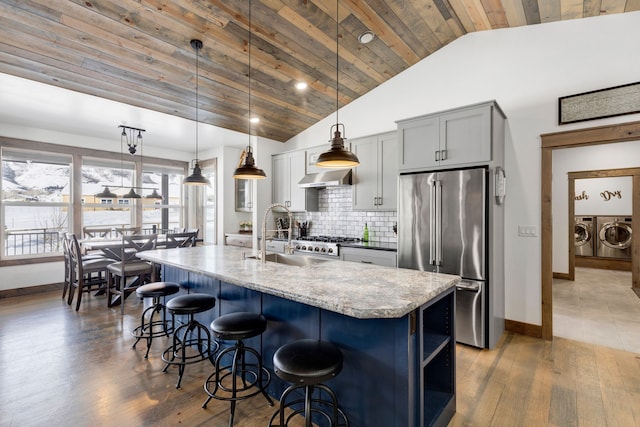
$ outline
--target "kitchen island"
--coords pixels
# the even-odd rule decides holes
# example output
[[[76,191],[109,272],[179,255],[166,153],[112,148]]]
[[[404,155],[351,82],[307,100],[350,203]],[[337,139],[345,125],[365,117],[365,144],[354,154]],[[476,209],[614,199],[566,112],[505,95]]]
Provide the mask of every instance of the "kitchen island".
[[[272,370],[272,355],[282,344],[303,338],[325,339],[338,345],[344,353],[344,367],[341,374],[329,382],[336,392],[352,426],[359,427],[378,425],[391,426],[446,425],[455,410],[455,391],[454,286],[460,279],[456,276],[336,261],[317,262],[300,267],[269,262],[264,263],[243,255],[243,249],[229,246],[203,246],[190,248],[140,252],[139,257],[163,265],[163,280],[178,282],[189,292],[205,292],[216,296],[218,302],[214,310],[201,314],[199,320],[206,326],[217,316],[240,310],[261,312],[268,318],[268,329],[262,336],[248,340],[247,344],[260,349],[266,366]],[[278,399],[286,385],[273,374],[269,393]]]

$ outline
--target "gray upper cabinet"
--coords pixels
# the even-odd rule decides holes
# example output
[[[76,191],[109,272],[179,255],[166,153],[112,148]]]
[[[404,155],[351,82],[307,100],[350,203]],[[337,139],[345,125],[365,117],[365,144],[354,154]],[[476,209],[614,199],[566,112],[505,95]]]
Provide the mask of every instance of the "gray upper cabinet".
[[[360,166],[353,169],[353,210],[397,210],[398,147],[396,131],[352,140],[351,143],[353,151],[360,161]]]
[[[326,168],[322,168],[315,165],[319,156],[324,152],[329,150],[330,146],[328,143],[323,145],[307,149],[306,152],[307,159],[306,170],[307,173],[317,173],[322,172],[327,170]]]
[[[272,166],[273,180],[272,199],[273,203],[281,203],[288,207],[291,211],[303,211],[307,209],[307,201],[305,189],[299,188],[298,183],[305,175],[306,158],[305,151],[296,151],[272,156]]]
[[[503,113],[494,101],[435,114],[404,120],[398,122],[398,137],[400,141],[399,152],[399,168],[401,172],[453,167],[489,163],[492,159],[492,142],[493,120],[505,120]]]

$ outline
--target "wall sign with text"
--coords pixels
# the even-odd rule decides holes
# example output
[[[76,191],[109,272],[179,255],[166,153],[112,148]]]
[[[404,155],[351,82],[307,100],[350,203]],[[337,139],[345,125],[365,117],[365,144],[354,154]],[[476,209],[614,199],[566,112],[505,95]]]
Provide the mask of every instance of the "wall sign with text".
[[[632,209],[632,176],[618,177],[575,179],[575,189],[574,206],[576,215],[589,215],[624,216],[631,215]]]

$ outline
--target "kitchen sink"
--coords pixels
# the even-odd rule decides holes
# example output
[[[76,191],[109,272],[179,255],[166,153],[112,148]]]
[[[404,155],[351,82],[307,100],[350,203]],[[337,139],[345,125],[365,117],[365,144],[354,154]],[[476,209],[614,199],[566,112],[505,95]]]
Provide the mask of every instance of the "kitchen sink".
[[[330,260],[302,255],[288,255],[276,253],[268,253],[266,256],[266,261],[281,264],[295,266],[311,266],[321,264]],[[255,259],[259,261],[261,260],[255,256],[250,256],[246,258]]]

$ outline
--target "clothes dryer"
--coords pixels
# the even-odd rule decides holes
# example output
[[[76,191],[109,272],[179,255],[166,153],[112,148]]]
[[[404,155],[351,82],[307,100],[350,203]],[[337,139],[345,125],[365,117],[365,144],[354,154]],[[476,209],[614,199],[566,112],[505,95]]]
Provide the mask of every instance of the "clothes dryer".
[[[594,233],[595,227],[595,218],[591,216],[586,217],[582,216],[576,216],[575,219],[574,231],[575,241],[575,256],[586,256],[593,257],[595,254],[595,237]]]
[[[633,235],[632,228],[632,217],[602,217],[598,216],[596,221],[597,227],[597,240],[596,253],[597,257],[624,259],[631,259],[631,244]]]

